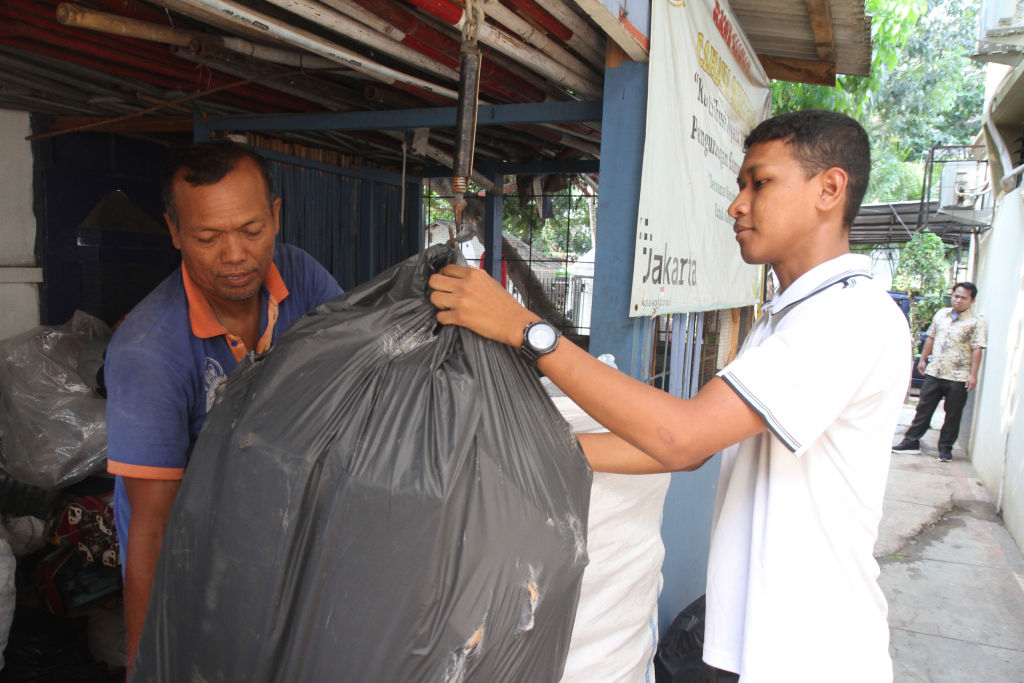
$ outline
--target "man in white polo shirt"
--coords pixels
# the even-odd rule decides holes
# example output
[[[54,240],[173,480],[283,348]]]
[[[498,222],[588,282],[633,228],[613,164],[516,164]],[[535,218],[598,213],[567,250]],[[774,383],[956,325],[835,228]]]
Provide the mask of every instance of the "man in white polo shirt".
[[[832,112],[804,111],[774,117],[756,127],[744,142],[747,150],[738,178],[739,193],[729,209],[741,255],[747,263],[770,264],[780,285],[774,299],[766,304],[736,360],[690,400],[678,399],[623,375],[564,340],[478,269],[448,266],[430,280],[439,323],[458,324],[515,347],[611,433],[580,436],[586,456],[595,470],[632,473],[697,469],[716,452],[723,451],[709,559],[704,660],[717,669],[717,681],[809,683],[887,683],[892,680],[885,601],[876,581],[880,568],[871,555],[880,519],[891,444],[910,369],[906,319],[868,275],[869,258],[849,253],[848,233],[869,181],[870,159],[868,135],[852,118]]]

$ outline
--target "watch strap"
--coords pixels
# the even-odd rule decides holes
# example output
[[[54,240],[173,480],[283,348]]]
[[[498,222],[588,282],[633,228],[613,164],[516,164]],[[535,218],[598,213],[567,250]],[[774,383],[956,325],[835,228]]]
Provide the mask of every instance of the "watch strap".
[[[547,321],[541,320],[528,324],[524,329],[523,340],[518,351],[521,358],[535,366],[540,357],[555,350],[561,336],[561,332]],[[529,332],[532,327],[540,325],[550,327],[555,335],[555,340],[550,348],[540,349],[532,345],[529,341]]]

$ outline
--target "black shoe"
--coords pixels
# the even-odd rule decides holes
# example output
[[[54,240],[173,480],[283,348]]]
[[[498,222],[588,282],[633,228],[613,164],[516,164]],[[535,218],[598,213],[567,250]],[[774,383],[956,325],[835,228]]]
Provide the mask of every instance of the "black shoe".
[[[893,453],[912,454],[919,454],[921,453],[919,441],[915,440],[911,441],[904,439],[901,443],[891,449]]]
[[[953,458],[951,453],[945,452],[940,452],[938,457],[938,461],[947,463],[952,462]]]

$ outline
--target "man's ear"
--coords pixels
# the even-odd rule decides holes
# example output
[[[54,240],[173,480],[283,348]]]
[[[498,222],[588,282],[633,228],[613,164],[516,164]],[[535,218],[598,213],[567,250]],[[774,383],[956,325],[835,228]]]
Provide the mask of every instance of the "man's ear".
[[[837,210],[842,214],[845,210],[849,177],[846,171],[838,167],[833,167],[820,173],[820,195],[817,201],[817,208],[827,214]]]
[[[273,233],[275,237],[279,231],[279,223],[281,203],[281,197],[277,197],[273,200],[272,207]]]
[[[171,236],[174,247],[180,251],[181,249],[181,245],[179,232],[169,215],[165,212],[163,215]]]

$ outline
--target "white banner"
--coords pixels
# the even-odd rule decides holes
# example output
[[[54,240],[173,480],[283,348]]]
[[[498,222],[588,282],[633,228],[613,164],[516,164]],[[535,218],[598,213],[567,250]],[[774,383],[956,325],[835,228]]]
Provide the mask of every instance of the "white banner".
[[[647,126],[630,313],[632,317],[731,308],[758,303],[762,268],[743,263],[727,211],[737,192],[736,178],[743,158],[742,142],[750,130],[769,115],[771,103],[769,80],[724,0],[653,0]]]

